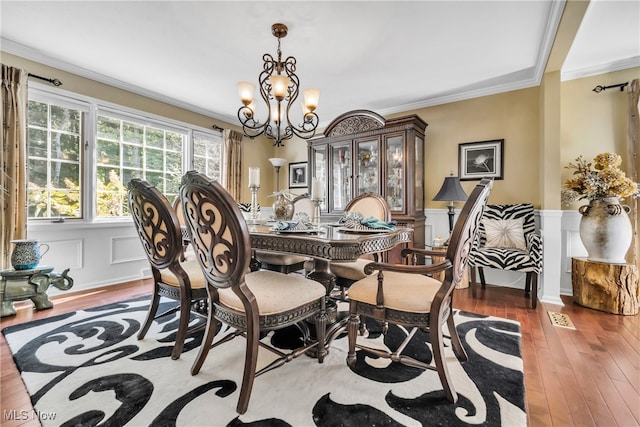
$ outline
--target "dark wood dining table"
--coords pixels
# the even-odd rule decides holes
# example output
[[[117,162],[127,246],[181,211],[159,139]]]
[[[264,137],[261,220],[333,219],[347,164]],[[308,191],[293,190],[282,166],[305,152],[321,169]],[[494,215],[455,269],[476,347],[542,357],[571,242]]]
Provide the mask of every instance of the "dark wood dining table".
[[[411,241],[413,230],[409,228],[398,228],[394,230],[374,231],[355,231],[347,229],[337,224],[322,224],[313,231],[274,231],[271,224],[248,224],[252,249],[309,256],[314,259],[314,267],[308,277],[321,283],[327,288],[328,295],[335,286],[335,275],[331,272],[330,262],[354,261],[366,254],[383,253],[402,243],[406,243]]]
[[[248,225],[252,250],[264,250],[281,253],[308,256],[313,259],[313,270],[306,276],[323,284],[327,290],[327,312],[328,318],[325,336],[325,347],[328,351],[332,340],[344,332],[347,318],[341,319],[337,309],[337,303],[328,297],[335,286],[335,274],[331,272],[331,262],[342,262],[354,261],[363,255],[379,253],[383,253],[402,243],[409,243],[412,239],[413,229],[400,227],[394,230],[376,231],[352,231],[334,223],[321,224],[313,231],[273,231],[273,224],[265,223],[252,224],[249,220]]]

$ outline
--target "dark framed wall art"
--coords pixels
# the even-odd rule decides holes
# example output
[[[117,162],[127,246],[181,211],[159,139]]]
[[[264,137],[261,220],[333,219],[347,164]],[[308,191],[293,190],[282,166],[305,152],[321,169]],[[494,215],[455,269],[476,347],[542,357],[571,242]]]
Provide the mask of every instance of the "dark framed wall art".
[[[307,162],[297,162],[289,164],[289,188],[308,188],[308,166]]]
[[[492,178],[499,180],[503,179],[503,161],[504,139],[498,139],[485,141],[464,143],[459,144],[459,180],[480,180],[485,177]]]

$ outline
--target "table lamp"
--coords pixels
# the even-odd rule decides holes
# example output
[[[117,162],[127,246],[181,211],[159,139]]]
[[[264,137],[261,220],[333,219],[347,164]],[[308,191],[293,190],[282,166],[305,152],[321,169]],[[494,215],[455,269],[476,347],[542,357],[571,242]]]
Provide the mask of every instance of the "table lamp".
[[[459,201],[466,201],[468,197],[461,186],[458,176],[453,176],[452,171],[450,176],[446,177],[439,191],[433,199],[435,201],[448,201],[449,229],[449,234],[451,234],[453,229],[455,211],[454,210],[454,202]]]

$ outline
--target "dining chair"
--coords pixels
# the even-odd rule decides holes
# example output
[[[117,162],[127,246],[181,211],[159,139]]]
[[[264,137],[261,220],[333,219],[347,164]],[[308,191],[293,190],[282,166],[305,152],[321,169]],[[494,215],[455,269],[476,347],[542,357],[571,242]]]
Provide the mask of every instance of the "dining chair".
[[[469,252],[475,239],[482,214],[493,183],[493,179],[483,179],[474,189],[464,206],[453,231],[444,261],[433,265],[416,265],[417,256],[433,256],[433,251],[415,248],[404,248],[401,255],[410,257],[412,265],[372,262],[365,266],[367,277],[352,284],[349,291],[348,346],[347,364],[353,367],[356,362],[356,347],[377,356],[417,368],[436,370],[448,400],[455,403],[457,399],[457,394],[451,380],[445,359],[443,326],[447,324],[451,344],[459,361],[466,361],[467,357],[455,327],[452,302],[454,288],[462,279],[467,264]],[[412,329],[404,341],[393,352],[361,345],[357,342],[358,332],[362,316],[380,321],[385,326],[384,333],[389,323]],[[432,358],[429,354],[410,356],[402,353],[418,329],[430,334]],[[440,282],[429,275],[441,271],[445,272],[444,280]],[[433,364],[421,360],[432,360]]]
[[[319,363],[323,362],[326,353],[325,340],[325,331],[327,319],[325,305],[325,287],[319,283],[297,274],[287,274],[264,270],[248,272],[251,256],[250,236],[247,224],[231,195],[217,182],[200,173],[191,171],[183,176],[180,194],[187,224],[191,232],[191,243],[207,283],[208,297],[208,314],[205,335],[198,354],[191,368],[191,375],[197,375],[211,349],[240,335],[246,338],[245,360],[242,380],[236,411],[241,414],[246,412],[255,378],[292,360],[310,350],[315,351]],[[260,340],[262,333],[295,325],[302,330],[306,328],[305,319],[315,318],[316,340],[304,339],[300,347],[285,353]],[[274,352],[278,358],[256,372],[259,346]],[[212,344],[219,322],[223,322],[236,330]],[[274,405],[278,395],[274,394]],[[222,367],[215,366],[216,371]]]
[[[255,256],[262,269],[282,272],[287,274],[293,272],[303,270],[307,261],[312,260],[308,257],[292,254],[277,253],[270,251],[256,251]],[[292,202],[294,207],[293,220],[296,220],[296,213],[306,213],[310,219],[313,214],[313,204],[308,193],[303,194],[295,197]]]
[[[183,234],[178,216],[167,199],[156,187],[141,179],[135,178],[128,183],[128,204],[139,237],[151,267],[154,285],[151,301],[146,319],[137,336],[139,340],[144,338],[154,320],[179,312],[179,322],[171,358],[175,360],[179,358],[183,350],[185,338],[199,328],[188,330],[191,313],[202,315],[194,309],[198,303],[207,299],[205,280],[192,251],[184,251]],[[157,313],[161,296],[180,302],[179,304],[159,314]]]
[[[391,221],[391,210],[387,201],[380,194],[370,193],[364,193],[352,199],[345,208],[345,213],[356,212],[360,212],[366,217],[374,217],[380,220],[387,222]],[[362,258],[351,262],[331,262],[331,271],[336,277],[336,285],[341,289],[341,300],[347,301],[347,290],[351,284],[366,277],[364,270],[365,265],[371,262],[371,259]],[[384,254],[374,254],[372,258],[376,261],[383,261]]]
[[[488,268],[521,272],[525,273],[525,297],[530,298],[533,310],[537,307],[537,292],[538,276],[542,272],[543,254],[542,237],[536,229],[533,204],[528,203],[521,204],[487,205],[480,225],[478,237],[472,248],[469,261],[471,276],[472,295],[475,299],[478,285],[476,279],[476,269],[479,273],[482,287],[486,286],[484,268]]]

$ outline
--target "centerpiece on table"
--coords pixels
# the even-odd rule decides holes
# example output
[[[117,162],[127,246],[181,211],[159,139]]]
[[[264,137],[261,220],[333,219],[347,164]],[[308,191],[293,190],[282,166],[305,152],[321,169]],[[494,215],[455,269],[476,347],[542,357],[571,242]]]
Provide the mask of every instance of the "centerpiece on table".
[[[293,199],[294,197],[290,192],[283,190],[274,193],[268,197],[276,197],[272,207],[275,220],[278,221],[287,221],[292,219],[294,211]]]
[[[640,196],[640,190],[638,184],[626,176],[620,168],[622,160],[618,154],[608,152],[599,154],[590,163],[580,156],[566,167],[575,170],[572,178],[566,180],[562,194],[562,199],[565,204],[584,199],[588,200],[590,204],[581,206],[578,211],[582,216],[580,224],[580,237],[588,253],[588,260],[612,263],[625,263],[625,256],[632,239],[632,227],[628,214],[630,210],[629,206],[619,204],[622,199],[629,197],[634,198]]]

